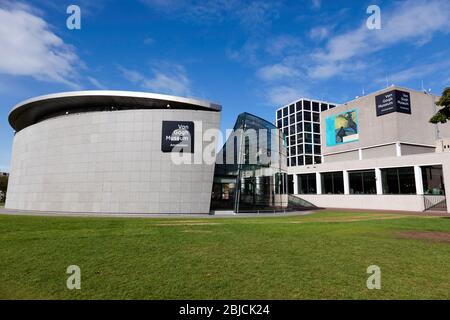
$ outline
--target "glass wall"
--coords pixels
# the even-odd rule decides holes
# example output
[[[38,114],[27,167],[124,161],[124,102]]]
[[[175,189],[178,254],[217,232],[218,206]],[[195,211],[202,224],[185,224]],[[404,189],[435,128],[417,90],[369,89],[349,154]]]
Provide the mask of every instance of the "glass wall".
[[[343,172],[331,172],[327,173],[321,173],[322,188],[323,194],[344,194]]]
[[[302,174],[298,175],[298,190],[299,194],[317,194],[316,177],[316,173],[311,173],[313,174]]]
[[[414,171],[414,167],[405,167],[401,168],[397,168],[381,169],[382,177],[383,190],[383,194],[416,194],[415,178]]]
[[[376,183],[375,170],[363,170],[361,171],[351,171],[348,173],[349,177],[349,182],[350,194],[376,194]]]
[[[279,208],[285,208],[287,204],[288,180],[286,163],[287,159],[287,151],[285,137],[281,131],[268,121],[248,113],[242,113],[238,117],[232,133],[217,156],[216,162],[211,206],[212,210],[222,209],[226,206],[236,212],[263,210],[273,210]],[[218,194],[224,194],[224,188],[229,190],[228,201],[224,205],[224,197],[219,197]],[[234,157],[226,154],[234,152],[238,155]],[[287,113],[283,108],[283,114]]]
[[[422,173],[423,184],[424,194],[439,195],[444,195],[445,193],[442,165],[437,166],[427,166],[421,167]]]
[[[293,105],[280,109],[276,113],[276,124],[285,134],[288,138],[288,166],[301,166],[311,164],[321,163],[321,150],[320,127],[320,112],[328,109],[328,104],[316,101],[300,100],[295,103],[295,109]]]

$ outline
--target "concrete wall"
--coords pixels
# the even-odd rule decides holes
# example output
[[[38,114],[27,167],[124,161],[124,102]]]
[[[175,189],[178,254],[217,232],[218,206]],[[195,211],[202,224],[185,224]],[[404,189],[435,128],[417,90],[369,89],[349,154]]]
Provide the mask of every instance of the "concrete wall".
[[[334,154],[325,155],[324,158],[324,162],[336,162],[340,161],[357,160],[359,159],[359,152],[357,151],[348,151],[350,152],[345,152]]]
[[[422,196],[416,195],[319,195],[303,194],[297,196],[319,207],[328,208],[364,209],[385,210],[419,211],[424,211],[424,201]]]
[[[345,104],[321,113],[321,131],[325,136],[326,130],[326,118],[353,109],[358,109],[359,125],[359,140],[354,142],[346,143],[330,147],[326,146],[326,139],[322,138],[322,154],[325,156],[330,153],[343,152],[363,148],[382,145],[399,142],[418,144],[429,146],[434,146],[438,136],[437,127],[441,138],[450,137],[450,126],[441,124],[437,125],[429,123],[429,120],[436,111],[435,103],[438,99],[438,97],[418,91],[397,87],[390,87],[385,89],[349,102]],[[376,104],[375,97],[381,94],[393,90],[399,90],[409,92],[411,101],[411,110],[412,114],[406,114],[395,112],[377,117],[376,112]],[[391,153],[384,155],[389,157]],[[381,153],[381,150],[375,154]]]
[[[211,128],[219,128],[220,112],[185,110],[167,110],[153,109],[75,114],[47,120],[28,127],[18,132],[14,138],[10,178],[6,208],[14,209],[77,212],[150,213],[209,213],[214,168],[214,164],[174,164],[171,159],[172,153],[161,153],[162,120],[199,121],[195,123],[195,156],[201,156],[202,148],[209,143],[198,141],[204,131]]]
[[[404,155],[409,155],[427,153],[434,153],[435,151],[435,147],[429,147],[413,145],[401,144],[401,154]]]
[[[378,158],[389,157],[396,156],[396,145],[394,144],[389,144],[391,145],[387,145],[371,148],[363,149],[362,151],[363,159]]]

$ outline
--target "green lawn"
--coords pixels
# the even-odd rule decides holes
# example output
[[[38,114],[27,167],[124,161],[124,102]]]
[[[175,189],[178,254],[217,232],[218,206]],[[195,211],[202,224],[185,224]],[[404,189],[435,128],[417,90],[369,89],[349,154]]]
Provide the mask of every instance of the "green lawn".
[[[407,231],[433,231],[450,233],[450,218],[405,216],[389,214],[321,212],[306,216],[251,218],[212,218],[193,219],[171,218],[163,219],[0,216],[0,299],[270,299],[426,299],[430,298],[450,299],[450,242],[434,240],[402,238],[399,233]],[[376,264],[382,270],[382,290],[368,290],[366,286],[366,267]],[[66,267],[77,264],[81,269],[81,290],[67,290],[66,285]]]

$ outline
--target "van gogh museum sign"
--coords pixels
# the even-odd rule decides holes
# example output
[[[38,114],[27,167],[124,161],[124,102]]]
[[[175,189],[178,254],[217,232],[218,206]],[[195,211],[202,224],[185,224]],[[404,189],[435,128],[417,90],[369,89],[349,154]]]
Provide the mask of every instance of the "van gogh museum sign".
[[[376,108],[377,116],[380,116],[394,112],[398,112],[407,114],[411,114],[411,109],[410,94],[407,92],[396,90],[394,90],[377,96],[375,97],[376,101]]]
[[[161,151],[166,153],[169,152],[179,152],[194,153],[194,123],[190,121],[163,121],[162,126],[162,132]]]

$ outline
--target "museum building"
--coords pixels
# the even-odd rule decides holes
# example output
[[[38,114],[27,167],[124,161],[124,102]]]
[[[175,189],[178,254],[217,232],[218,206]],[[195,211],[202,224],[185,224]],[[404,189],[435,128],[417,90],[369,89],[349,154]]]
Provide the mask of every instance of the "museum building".
[[[359,98],[320,113],[322,163],[311,163],[306,165],[288,167],[289,181],[289,189],[293,190],[293,194],[319,207],[418,211],[437,210],[450,212],[447,204],[450,199],[445,187],[450,185],[450,124],[432,124],[428,121],[437,111],[436,101],[440,98],[429,93],[393,86]]]

